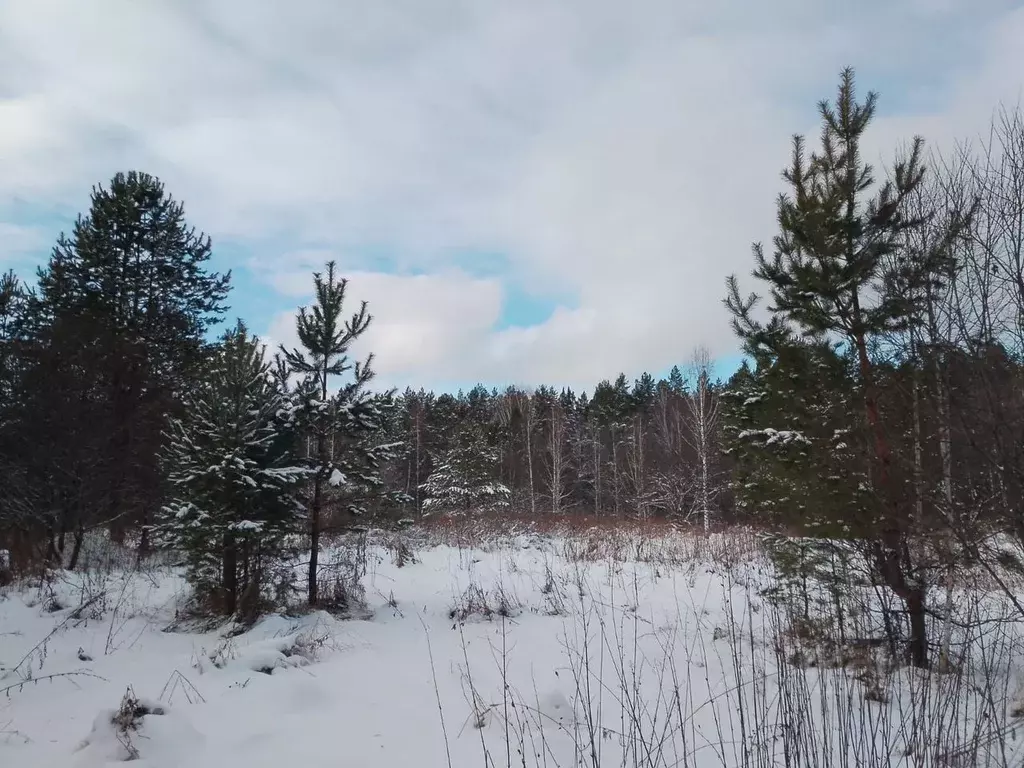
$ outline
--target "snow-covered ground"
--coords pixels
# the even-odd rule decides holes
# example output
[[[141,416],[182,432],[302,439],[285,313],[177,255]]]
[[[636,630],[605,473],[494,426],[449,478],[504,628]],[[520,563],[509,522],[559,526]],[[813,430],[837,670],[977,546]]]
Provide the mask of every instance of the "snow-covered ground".
[[[709,766],[782,765],[788,749],[791,765],[813,764],[900,765],[975,764],[990,735],[1001,732],[1006,766],[1024,758],[1019,741],[1009,731],[1022,688],[1014,625],[999,624],[1002,639],[963,662],[959,675],[926,676],[854,659],[841,668],[789,663],[797,644],[781,632],[781,614],[761,592],[771,581],[769,563],[748,545],[723,535],[709,542],[682,534],[654,539],[625,536],[615,540],[520,535],[489,546],[420,545],[409,563],[381,543],[366,551],[366,615],[341,621],[324,612],[294,617],[270,616],[235,637],[227,628],[188,632],[177,616],[187,594],[180,574],[169,566],[60,575],[49,583],[9,590],[0,600],[0,761],[3,768],[96,768],[136,757],[140,766],[203,768],[272,768],[336,766]]]

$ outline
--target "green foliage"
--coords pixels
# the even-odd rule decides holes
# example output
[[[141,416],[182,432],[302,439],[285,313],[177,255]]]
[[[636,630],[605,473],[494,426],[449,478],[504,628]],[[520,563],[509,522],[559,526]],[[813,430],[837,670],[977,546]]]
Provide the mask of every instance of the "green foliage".
[[[867,535],[897,494],[891,487],[879,488],[891,475],[889,446],[881,424],[872,347],[883,335],[906,327],[906,298],[877,288],[892,285],[906,235],[924,221],[909,212],[910,197],[922,182],[921,141],[916,139],[907,158],[897,161],[891,178],[879,184],[860,154],[861,139],[874,114],[877,98],[873,92],[862,102],[857,102],[852,70],[843,71],[835,105],[821,102],[821,148],[807,157],[802,136],[794,139],[791,165],[784,175],[790,189],[778,201],[779,234],[773,239],[774,253],[769,257],[760,244],[754,246],[754,277],[768,285],[771,301],[767,323],[754,317],[760,296],[741,297],[735,277],[729,278],[726,304],[733,316],[733,327],[757,365],[736,375],[729,400],[730,451],[741,468],[736,490],[745,503],[774,507],[777,518],[823,534]]]
[[[211,253],[211,239],[187,225],[183,205],[167,194],[161,182],[148,174],[134,172],[115,174],[108,188],[94,187],[88,215],[77,219],[70,237],[61,235],[47,267],[39,272],[39,312],[55,321],[68,317],[106,335],[100,341],[118,347],[110,354],[122,354],[129,348],[145,358],[150,373],[163,385],[181,384],[181,376],[200,361],[202,340],[207,330],[220,319],[231,276],[205,272]]]
[[[325,526],[324,510],[330,502],[336,502],[350,514],[363,514],[365,500],[380,492],[379,469],[382,461],[396,454],[398,446],[378,442],[383,427],[382,400],[365,389],[373,377],[372,354],[363,362],[352,362],[349,357],[351,345],[366,331],[372,320],[365,301],[349,319],[343,319],[348,280],[336,276],[334,262],[329,262],[326,275],[314,273],[315,304],[301,308],[295,324],[301,348],[281,349],[281,377],[296,374],[301,377],[295,396],[300,409],[302,430],[313,439],[314,450],[305,461],[312,473],[312,490],[307,507],[309,511],[308,527],[311,551],[307,581],[307,593],[310,606],[318,603],[320,538]],[[330,381],[350,373],[349,377],[335,394],[330,393]]]
[[[420,488],[425,497],[423,505],[426,512],[454,512],[465,513],[486,511],[507,506],[510,493],[508,488],[497,480],[495,471],[498,464],[497,452],[490,446],[483,428],[470,422],[464,426],[450,448],[440,456],[433,470]]]
[[[186,415],[172,423],[171,441],[163,460],[173,494],[157,529],[160,541],[185,553],[188,579],[206,605],[231,613],[241,607],[251,610],[255,605],[240,606],[243,596],[261,597],[272,566],[281,553],[285,537],[294,532],[302,508],[296,493],[308,470],[298,465],[291,452],[295,413],[287,397],[275,384],[261,344],[240,322],[212,348],[202,384],[188,397]]]
[[[791,165],[783,174],[791,189],[778,202],[779,234],[773,239],[774,253],[769,257],[760,244],[754,245],[755,277],[769,285],[773,318],[769,326],[761,326],[750,313],[758,298],[740,299],[735,280],[730,280],[727,303],[734,314],[734,328],[747,343],[769,343],[792,331],[811,339],[833,334],[859,344],[867,335],[896,330],[904,326],[907,318],[905,302],[890,292],[869,290],[885,280],[907,232],[922,225],[923,220],[909,212],[910,197],[923,181],[922,139],[915,139],[908,157],[896,161],[891,179],[877,184],[872,166],[862,160],[860,145],[864,133],[875,113],[877,95],[871,92],[863,102],[857,103],[852,69],[843,71],[835,106],[823,101],[819,106],[822,124],[821,149],[807,157],[803,137],[794,138]]]
[[[371,376],[372,355],[361,365],[350,361],[348,355],[351,345],[368,327],[373,318],[368,314],[366,302],[362,302],[359,310],[346,320],[343,316],[348,280],[335,276],[335,262],[329,262],[326,277],[319,273],[314,273],[315,303],[310,307],[301,307],[296,320],[296,327],[300,348],[289,350],[282,347],[283,359],[291,372],[307,378],[323,400],[327,399],[330,378],[341,376],[354,368],[356,380],[365,384]]]
[[[909,237],[929,220],[928,213],[912,206],[923,179],[922,141],[916,138],[907,157],[896,161],[890,178],[879,183],[861,153],[862,138],[875,112],[877,97],[873,92],[861,103],[856,98],[852,69],[843,71],[835,104],[820,102],[821,148],[807,157],[802,136],[794,138],[791,165],[784,175],[790,190],[778,200],[778,226],[770,257],[759,244],[754,246],[754,277],[769,286],[769,321],[754,317],[760,298],[755,294],[742,298],[735,277],[729,277],[726,304],[733,316],[733,328],[758,366],[754,374],[739,382],[731,419],[734,426],[733,451],[739,465],[748,467],[748,478],[740,477],[740,494],[749,487],[782,496],[754,498],[761,504],[789,505],[785,517],[803,516],[802,528],[859,538],[870,554],[877,576],[902,598],[910,616],[914,665],[927,665],[925,586],[908,540],[915,522],[907,500],[913,493],[907,478],[898,474],[893,443],[882,414],[878,350],[914,324],[915,306],[929,292],[921,290],[920,258],[906,247]],[[828,358],[837,347],[850,355],[848,372]],[[800,456],[780,456],[778,443],[803,444]],[[830,428],[851,455],[837,458],[829,441]],[[779,408],[778,396],[786,391],[786,380],[791,381],[789,411]],[[856,439],[859,426],[870,439]],[[751,466],[760,458],[764,467]]]
[[[760,519],[805,535],[847,537],[861,533],[865,509],[870,508],[870,495],[863,465],[862,436],[853,398],[849,360],[826,345],[794,344],[780,348],[776,355],[762,355],[754,370],[745,365],[735,374],[723,396],[725,452],[734,459],[732,489],[738,509]]]
[[[119,540],[128,528],[146,527],[165,500],[158,459],[170,419],[181,414],[182,400],[199,374],[205,333],[220,318],[230,276],[207,272],[211,241],[187,225],[183,206],[168,195],[160,181],[144,173],[116,174],[108,186],[93,189],[88,212],[78,218],[69,236],[62,234],[32,291],[6,278],[3,341],[3,434],[0,439],[5,475],[13,480],[0,504],[0,513],[13,512],[32,522],[22,528],[33,539],[46,538],[49,560],[74,565],[86,530],[102,524]],[[68,541],[76,542],[70,552],[64,552]]]

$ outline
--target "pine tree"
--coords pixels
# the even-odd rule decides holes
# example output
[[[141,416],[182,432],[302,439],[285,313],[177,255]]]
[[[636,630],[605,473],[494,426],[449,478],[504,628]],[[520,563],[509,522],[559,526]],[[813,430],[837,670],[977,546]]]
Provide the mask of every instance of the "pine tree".
[[[24,285],[11,270],[0,276],[0,406],[8,406],[12,401],[23,361],[20,347],[24,341],[28,318],[27,314],[29,297]]]
[[[674,365],[671,370],[667,382],[668,386],[671,392],[681,395],[685,392],[686,386],[685,379],[678,365]]]
[[[172,423],[171,441],[163,457],[173,496],[156,531],[161,541],[185,553],[189,579],[203,605],[229,615],[241,609],[248,614],[259,606],[270,566],[278,555],[284,537],[294,531],[302,510],[297,493],[307,471],[293,453],[294,408],[272,375],[261,344],[240,322],[214,346],[202,384],[186,400],[186,415]]]
[[[869,554],[881,579],[904,601],[911,620],[911,653],[914,665],[923,666],[927,663],[925,608],[926,587],[915,568],[907,541],[911,531],[906,489],[895,474],[892,444],[883,422],[879,398],[878,375],[872,353],[873,345],[906,326],[908,315],[905,299],[884,287],[892,283],[890,270],[908,233],[923,223],[907,206],[923,179],[922,140],[915,140],[908,156],[895,164],[892,179],[876,185],[872,167],[863,161],[860,148],[863,135],[875,113],[877,96],[870,92],[863,103],[856,100],[852,69],[842,73],[836,105],[824,101],[818,106],[822,122],[822,150],[807,157],[802,136],[794,139],[791,167],[784,174],[791,191],[780,198],[778,208],[779,235],[775,237],[772,257],[755,245],[756,278],[770,285],[772,319],[766,326],[754,320],[752,312],[758,297],[741,298],[735,278],[730,278],[727,303],[734,316],[734,326],[750,355],[764,348],[777,352],[787,345],[839,341],[857,363],[848,388],[857,400],[870,442],[863,446],[871,461],[872,503],[864,506],[862,530],[873,531],[868,540]]]
[[[765,352],[757,357],[753,369],[745,363],[732,378],[722,398],[726,452],[734,458],[732,489],[738,509],[754,518],[810,537],[854,538],[871,532],[858,526],[860,508],[871,503],[865,462],[858,452],[862,437],[850,392],[850,361],[828,345],[800,345],[787,346],[770,355]]]
[[[383,467],[400,457],[405,446],[405,440],[392,438],[385,427],[396,408],[393,392],[370,392],[364,388],[369,378],[358,379],[343,386],[331,399],[337,422],[332,449],[332,471],[328,481],[330,489],[328,493],[332,506],[354,518],[362,518],[370,514],[375,505],[386,503],[407,503],[409,499],[401,489],[386,489],[381,474]]]
[[[160,508],[163,488],[157,460],[170,416],[179,415],[182,396],[191,388],[201,360],[205,334],[220,319],[230,277],[206,271],[212,250],[209,238],[187,226],[183,205],[169,197],[160,181],[145,173],[116,174],[108,188],[95,187],[88,214],[78,218],[70,236],[61,235],[46,267],[39,271],[39,291],[32,301],[34,358],[25,383],[41,443],[61,446],[61,456],[42,456],[36,472],[58,483],[45,503],[57,511],[58,537],[73,530],[78,543],[85,525],[107,523],[118,533],[131,524],[145,524],[150,510]]]
[[[326,277],[320,273],[314,273],[315,302],[312,308],[301,307],[296,320],[297,333],[301,349],[280,349],[290,371],[304,378],[301,390],[306,425],[313,440],[313,453],[308,459],[313,472],[309,517],[310,557],[307,582],[307,595],[310,606],[318,605],[318,577],[320,540],[323,529],[327,488],[343,490],[352,482],[365,486],[370,480],[380,458],[368,452],[368,437],[379,429],[374,404],[364,391],[372,376],[372,354],[362,363],[349,361],[350,347],[368,328],[372,320],[366,301],[348,320],[343,316],[348,280],[336,276],[334,262],[329,262]],[[330,380],[351,373],[351,378],[336,396],[330,396]]]

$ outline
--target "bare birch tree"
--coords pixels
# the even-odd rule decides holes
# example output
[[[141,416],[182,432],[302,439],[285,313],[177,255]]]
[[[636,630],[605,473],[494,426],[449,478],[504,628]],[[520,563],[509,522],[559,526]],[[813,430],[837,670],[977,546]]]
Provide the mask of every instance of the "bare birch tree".
[[[567,437],[566,413],[558,399],[552,396],[546,399],[546,467],[551,513],[555,515],[561,514],[565,503],[572,495],[570,486],[565,482],[571,459]]]
[[[709,532],[713,506],[719,490],[715,474],[715,455],[720,418],[719,396],[712,387],[710,379],[712,360],[709,350],[705,347],[699,347],[694,351],[690,364],[695,390],[688,395],[689,417],[686,439],[697,456],[696,479],[696,510],[700,516],[705,533]]]

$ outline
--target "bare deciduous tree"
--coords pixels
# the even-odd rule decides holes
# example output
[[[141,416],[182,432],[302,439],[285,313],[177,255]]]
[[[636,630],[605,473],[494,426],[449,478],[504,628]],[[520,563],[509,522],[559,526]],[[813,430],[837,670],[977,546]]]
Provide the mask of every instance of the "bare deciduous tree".
[[[693,354],[690,366],[695,383],[693,392],[688,395],[689,416],[687,440],[697,456],[696,499],[697,511],[700,515],[705,533],[709,531],[713,505],[719,490],[715,475],[715,455],[720,413],[718,394],[714,390],[710,380],[712,360],[709,350],[705,347],[699,347]]]

